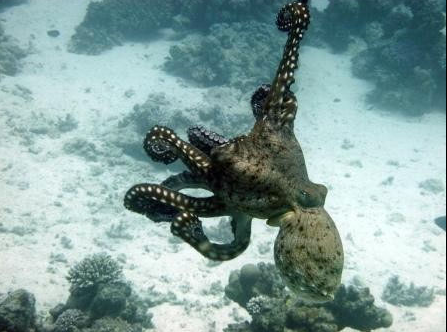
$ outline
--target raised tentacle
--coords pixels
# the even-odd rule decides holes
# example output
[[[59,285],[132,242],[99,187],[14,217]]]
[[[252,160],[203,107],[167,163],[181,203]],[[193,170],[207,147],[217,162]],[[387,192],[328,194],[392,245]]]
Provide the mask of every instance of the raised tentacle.
[[[196,215],[189,212],[182,212],[177,216],[175,221],[171,225],[171,231],[174,235],[179,237],[189,244],[204,256],[212,260],[221,261],[225,261],[230,260],[240,255],[249,245],[251,234],[251,226],[252,218],[243,214],[234,215],[232,222],[232,229],[234,236],[233,242],[226,244],[218,244],[210,242],[203,230],[202,224]]]
[[[221,135],[206,129],[202,126],[195,126],[188,129],[188,138],[191,144],[209,156],[211,154],[211,150],[216,146],[220,146],[229,142],[230,141]]]
[[[147,134],[144,142],[144,146],[147,152],[147,147],[150,147],[151,145],[158,144],[161,142],[166,145],[173,154],[181,159],[190,170],[195,174],[205,175],[207,173],[210,166],[210,161],[207,155],[194,146],[182,140],[176,135],[174,131],[168,128],[160,126],[154,126]]]
[[[297,67],[299,54],[298,49],[304,33],[307,29],[310,22],[310,16],[306,1],[297,1],[284,6],[278,14],[276,23],[279,30],[288,32],[288,39],[284,49],[283,56],[265,103],[264,110],[269,122],[282,126],[288,125],[293,128],[293,122],[295,118],[297,109],[297,103],[295,98],[290,98],[290,86],[295,82],[294,73]]]

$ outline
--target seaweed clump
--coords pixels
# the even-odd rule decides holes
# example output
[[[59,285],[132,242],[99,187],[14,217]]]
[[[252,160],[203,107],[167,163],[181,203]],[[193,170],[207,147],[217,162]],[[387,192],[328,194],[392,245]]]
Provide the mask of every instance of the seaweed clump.
[[[375,87],[367,97],[369,103],[387,109],[400,110],[409,115],[420,115],[434,108],[446,109],[446,37],[442,30],[445,29],[445,11],[439,1],[435,0],[420,1],[416,0],[330,0],[329,6],[321,13],[315,15],[315,34],[336,52],[345,52],[352,43],[360,40],[366,47],[353,58],[352,72],[360,78],[375,82]]]
[[[336,294],[333,302],[313,304],[306,303],[287,291],[273,265],[261,263],[257,265],[246,265],[239,271],[233,271],[230,276],[230,280],[225,290],[227,297],[238,303],[248,311],[252,318],[251,323],[234,324],[227,327],[224,332],[281,332],[285,331],[296,332],[335,332],[340,331],[347,327],[361,331],[369,331],[380,328],[386,328],[391,326],[393,321],[391,314],[385,309],[374,306],[374,299],[368,288],[359,288],[352,286],[341,286]]]
[[[100,331],[129,332],[140,332],[145,328],[152,328],[151,320],[152,316],[146,312],[148,307],[133,291],[130,285],[125,281],[121,266],[109,255],[100,253],[87,257],[70,269],[67,279],[70,283],[70,295],[66,303],[58,305],[50,311],[51,316],[50,320],[46,325],[45,332],[96,332]]]
[[[434,302],[435,296],[435,292],[433,288],[424,287],[416,287],[413,282],[409,285],[406,285],[401,282],[400,281],[398,276],[392,276],[389,280],[383,292],[382,296],[382,300],[394,305],[398,306],[419,307],[428,307]]]

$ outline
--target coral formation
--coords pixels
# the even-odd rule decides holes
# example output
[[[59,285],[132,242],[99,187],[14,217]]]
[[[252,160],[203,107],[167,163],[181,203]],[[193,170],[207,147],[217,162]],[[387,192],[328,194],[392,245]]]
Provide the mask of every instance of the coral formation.
[[[88,318],[82,311],[75,309],[69,309],[60,314],[55,323],[53,332],[72,332],[85,327],[88,325]]]
[[[383,0],[331,0],[324,12],[315,15],[317,23],[314,33],[318,36],[335,51],[340,52],[347,50],[349,45],[354,41],[362,40],[367,47],[353,58],[353,73],[360,78],[371,80],[375,83],[375,88],[368,96],[368,101],[372,104],[385,108],[402,110],[405,114],[418,115],[429,111],[434,107],[445,108],[446,68],[445,61],[446,48],[445,35],[442,31],[445,27],[445,14],[439,1],[435,0],[420,1],[416,0],[401,0],[397,1]]]
[[[22,289],[9,293],[4,300],[0,302],[0,331],[13,332],[25,332],[32,331],[35,325],[36,314],[35,303],[35,297],[30,293]]]
[[[231,325],[226,328],[224,332],[281,332],[285,331],[296,332],[333,332],[340,331],[347,327],[361,331],[368,331],[392,325],[392,316],[387,310],[374,306],[374,297],[370,294],[369,289],[342,285],[337,291],[334,301],[320,304],[304,302],[287,291],[273,266],[269,264],[260,263],[256,266],[250,264],[245,266],[239,271],[233,271],[230,276],[230,280],[225,290],[226,296],[238,303],[247,310],[252,317],[251,323]]]
[[[410,285],[406,285],[401,282],[400,281],[398,276],[392,276],[389,280],[383,292],[382,297],[383,300],[389,303],[397,306],[420,307],[428,307],[434,302],[435,296],[435,292],[433,288],[423,287],[416,287],[412,282]]]
[[[83,22],[78,26],[69,46],[69,50],[77,53],[96,54],[120,44],[127,40],[133,40],[155,35],[159,28],[173,27],[178,30],[193,29],[206,30],[211,24],[221,22],[233,22],[257,19],[263,20],[275,11],[280,5],[280,1],[258,0],[224,0],[220,1],[192,0],[179,1],[171,0],[156,0],[149,2],[134,0],[105,0],[101,2],[91,2]]]
[[[285,296],[285,286],[276,270],[270,265],[270,264],[260,263],[257,265],[249,264],[244,266],[239,270],[232,271],[229,278],[229,282],[225,289],[225,295],[245,308],[250,299],[255,298],[260,296],[277,297],[279,298]]]
[[[20,69],[20,60],[26,56],[27,52],[21,49],[14,41],[10,36],[6,34],[2,25],[0,23],[0,75],[2,74],[12,76],[16,75]]]
[[[88,332],[107,331],[126,332],[130,331],[141,332],[143,328],[148,328],[152,326],[151,320],[152,316],[147,313],[148,305],[133,292],[131,287],[124,279],[122,269],[116,260],[105,254],[96,254],[86,258],[71,268],[67,278],[71,284],[69,297],[66,303],[58,305],[50,311],[51,317],[44,332]]]

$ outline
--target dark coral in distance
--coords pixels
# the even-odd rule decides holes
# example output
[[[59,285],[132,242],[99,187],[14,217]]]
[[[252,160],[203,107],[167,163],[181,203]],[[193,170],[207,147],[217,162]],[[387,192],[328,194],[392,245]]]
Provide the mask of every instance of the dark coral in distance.
[[[399,110],[408,115],[419,115],[436,108],[445,110],[446,100],[446,48],[445,35],[442,31],[445,27],[445,13],[442,5],[436,0],[421,1],[417,0],[330,0],[329,5],[323,13],[316,14],[315,33],[336,52],[346,51],[351,42],[361,40],[366,45],[365,49],[357,54],[353,60],[353,72],[356,76],[373,81],[376,85],[366,99],[372,104],[386,109]]]
[[[251,20],[265,20],[270,17],[274,17],[276,9],[283,3],[278,0],[223,0],[219,1],[197,0],[153,0],[149,1],[133,0],[105,0],[100,2],[93,2],[89,4],[86,16],[83,21],[76,29],[76,33],[72,38],[69,50],[76,53],[97,54],[129,40],[147,39],[156,34],[158,29],[172,27],[182,32],[186,29],[205,30],[212,24],[217,23],[241,22]]]

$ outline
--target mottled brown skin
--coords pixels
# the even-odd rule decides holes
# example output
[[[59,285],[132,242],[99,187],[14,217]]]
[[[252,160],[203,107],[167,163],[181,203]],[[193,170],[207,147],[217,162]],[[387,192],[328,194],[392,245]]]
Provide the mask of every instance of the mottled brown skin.
[[[241,254],[249,244],[252,218],[267,219],[268,225],[280,227],[280,231],[275,242],[275,263],[287,285],[304,299],[315,301],[329,301],[340,284],[343,267],[343,248],[336,226],[324,208],[327,189],[322,185],[313,183],[309,179],[302,150],[294,134],[294,122],[297,110],[297,100],[289,88],[295,82],[294,75],[298,62],[299,44],[308,25],[310,17],[307,6],[300,2],[293,2],[283,8],[278,16],[277,24],[280,30],[288,31],[288,39],[281,62],[261,109],[257,111],[256,122],[251,132],[246,136],[242,136],[211,149],[209,154],[182,140],[170,128],[154,127],[148,134],[145,141],[146,151],[159,143],[169,148],[170,162],[178,156],[188,167],[191,173],[170,178],[163,185],[139,184],[129,190],[125,198],[125,207],[153,219],[155,210],[174,214],[170,230],[174,235],[179,236],[206,257],[216,260],[229,260]],[[232,227],[235,238],[231,244],[217,244],[210,242],[204,233],[199,217],[209,217],[226,215],[233,216]],[[212,192],[214,196],[203,198],[190,197],[178,191],[185,188],[203,188]]]

